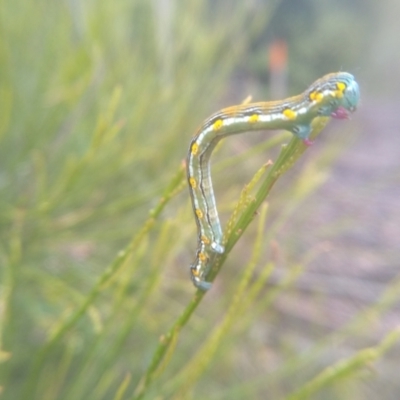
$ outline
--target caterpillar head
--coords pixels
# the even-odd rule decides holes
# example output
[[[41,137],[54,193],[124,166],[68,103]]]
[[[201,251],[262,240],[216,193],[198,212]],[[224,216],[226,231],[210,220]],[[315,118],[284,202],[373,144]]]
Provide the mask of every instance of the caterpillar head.
[[[316,82],[315,86],[310,89],[309,96],[311,100],[318,101],[319,105],[318,114],[324,116],[331,116],[335,118],[344,119],[349,117],[349,114],[356,110],[360,96],[359,87],[352,74],[344,72],[340,72],[338,73],[330,74],[325,76]]]

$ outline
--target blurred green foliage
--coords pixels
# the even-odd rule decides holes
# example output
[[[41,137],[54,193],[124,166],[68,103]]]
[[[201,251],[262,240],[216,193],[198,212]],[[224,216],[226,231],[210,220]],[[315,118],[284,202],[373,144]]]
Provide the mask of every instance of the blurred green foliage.
[[[94,399],[129,399],[139,392],[141,380],[151,361],[158,342],[190,301],[193,289],[186,273],[195,247],[195,230],[181,165],[192,133],[226,93],[234,71],[244,70],[257,75],[273,26],[281,2],[188,2],[135,0],[129,1],[39,1],[5,0],[0,5],[0,333],[1,390],[4,399]],[[265,237],[262,224],[244,240],[225,282],[207,295],[168,355],[166,363],[155,372],[153,384],[143,398],[172,397],[181,385],[186,365],[208,336],[217,353],[198,368],[191,365],[192,376],[181,394],[183,398],[204,398],[262,398],[268,388],[272,398],[280,398],[304,385],[308,391],[326,381],[328,398],[337,398],[324,374],[313,387],[309,380],[319,372],[321,364],[318,350],[300,357],[289,337],[283,339],[276,349],[266,345],[255,321],[272,324],[277,315],[266,316],[272,302],[286,292],[312,256],[311,252],[294,263],[289,250],[282,282],[245,305],[237,300],[227,317],[229,329],[213,331],[235,295],[237,271],[256,255],[261,282],[265,282],[277,264],[274,254],[260,255],[261,240],[272,243],[278,229],[297,210],[313,190],[324,181],[324,172],[334,158],[330,149],[295,173],[299,183],[281,193],[276,204],[285,204]],[[312,31],[291,46],[316,63],[299,65],[300,55],[290,68],[295,80],[309,82],[325,72],[356,63],[357,53],[347,51],[342,59],[339,45],[328,59],[306,53],[313,38]],[[248,164],[241,172],[225,161],[215,168],[226,176],[218,194],[222,211],[231,211],[240,188],[267,158],[260,144],[257,153],[247,152]],[[364,45],[361,32],[352,46],[358,49]],[[379,357],[387,347],[377,344],[374,354]],[[382,303],[388,307],[397,299],[395,294]],[[344,390],[359,391],[353,380]],[[347,8],[338,7],[338,14],[349,16]],[[304,371],[294,378],[293,367]],[[307,6],[315,11],[316,0]],[[233,163],[241,158],[234,152]],[[332,22],[329,33],[337,27]],[[390,293],[398,293],[396,285]]]

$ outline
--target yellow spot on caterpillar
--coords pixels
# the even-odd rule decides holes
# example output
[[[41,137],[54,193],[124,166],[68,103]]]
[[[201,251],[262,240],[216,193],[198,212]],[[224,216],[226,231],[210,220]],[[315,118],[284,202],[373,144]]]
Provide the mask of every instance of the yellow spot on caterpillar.
[[[344,92],[344,91],[346,88],[346,84],[342,82],[338,82],[336,85],[338,90],[342,92]]]
[[[195,179],[192,177],[189,179],[190,186],[193,188],[196,188],[197,187],[197,183]]]
[[[255,123],[259,120],[259,116],[260,115],[254,114],[250,116],[248,121],[250,122],[248,123]]]
[[[221,128],[223,125],[223,121],[222,119],[218,119],[218,120],[214,122],[213,126],[213,130],[217,131],[217,130],[221,129]]]
[[[204,236],[201,236],[201,240],[204,244],[209,245],[211,243],[210,238],[209,240],[206,236],[202,235]]]
[[[194,155],[196,155],[198,152],[199,147],[197,143],[195,141],[192,145],[191,149],[191,153]]]
[[[283,111],[283,115],[290,120],[294,120],[296,118],[297,114],[296,112],[288,108],[284,110]]]
[[[310,100],[314,101],[319,102],[323,100],[324,96],[321,92],[316,91],[312,91],[309,96]]]
[[[194,276],[199,277],[200,271],[197,269],[193,268],[192,271],[191,271]]]
[[[342,82],[337,82],[336,85],[337,89],[334,93],[335,97],[340,98],[342,98],[344,95],[344,91],[346,88],[346,84]]]
[[[203,218],[203,213],[200,209],[196,209],[195,212],[197,216],[199,219]]]
[[[207,257],[204,253],[200,252],[198,256],[199,260],[203,262],[207,260]]]

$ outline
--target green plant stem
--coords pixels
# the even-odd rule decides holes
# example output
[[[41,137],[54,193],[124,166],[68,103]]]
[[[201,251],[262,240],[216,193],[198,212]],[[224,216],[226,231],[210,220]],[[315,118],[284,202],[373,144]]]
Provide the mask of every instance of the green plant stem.
[[[234,227],[227,241],[224,254],[215,256],[215,262],[209,274],[208,280],[212,281],[218,273],[229,253],[240,238],[246,229],[257,214],[257,211],[263,201],[265,200],[273,186],[280,176],[290,169],[306,150],[307,146],[299,139],[293,137],[288,145],[284,146],[277,160],[269,170],[254,199],[244,210]],[[328,117],[320,117],[313,120],[311,138],[313,139],[318,136],[330,120]]]
[[[227,241],[225,253],[221,255],[213,255],[211,261],[213,265],[208,278],[212,281],[215,277],[232,249],[255,216],[258,209],[269,193],[271,189],[280,176],[293,166],[307,148],[301,140],[293,137],[287,146],[284,147],[279,156],[277,161],[269,171],[255,197],[254,201],[248,204],[240,217]],[[189,304],[167,333],[161,336],[159,342],[149,366],[140,380],[136,388],[132,400],[141,400],[145,394],[148,387],[161,372],[168,363],[178,339],[179,333],[188,321],[190,317],[200,303],[206,292],[197,290]],[[315,138],[321,132],[328,122],[330,118],[322,117],[317,118],[313,121],[311,138]]]

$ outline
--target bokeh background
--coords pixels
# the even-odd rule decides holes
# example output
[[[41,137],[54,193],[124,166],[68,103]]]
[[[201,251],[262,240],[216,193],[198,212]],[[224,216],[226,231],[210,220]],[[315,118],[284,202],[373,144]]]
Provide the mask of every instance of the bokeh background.
[[[270,270],[270,276],[260,292],[225,334],[203,370],[183,393],[179,377],[222,320],[236,292],[239,275],[252,256],[257,222],[242,236],[208,294],[180,334],[176,346],[142,398],[253,399],[313,398],[318,399],[399,399],[400,387],[399,374],[400,344],[391,344],[389,352],[377,351],[373,360],[348,367],[348,371],[310,394],[297,393],[328,367],[377,345],[399,327],[400,268],[400,74],[400,3],[396,0],[295,0],[208,0],[91,0],[37,1],[3,0],[0,5],[0,397],[7,399],[133,399],[159,341],[192,298],[194,291],[187,272],[196,247],[196,230],[184,179],[155,220],[153,211],[182,166],[190,139],[202,121],[218,108],[240,103],[250,94],[255,102],[298,94],[324,73],[342,70],[355,74],[361,89],[362,102],[350,121],[333,121],[295,167],[279,180],[268,199],[268,209],[261,254],[252,280]],[[280,145],[291,138],[287,135],[271,149],[264,143],[278,133],[260,132],[227,139],[213,159],[213,177],[221,219],[225,225],[243,187],[263,163],[277,156]]]

